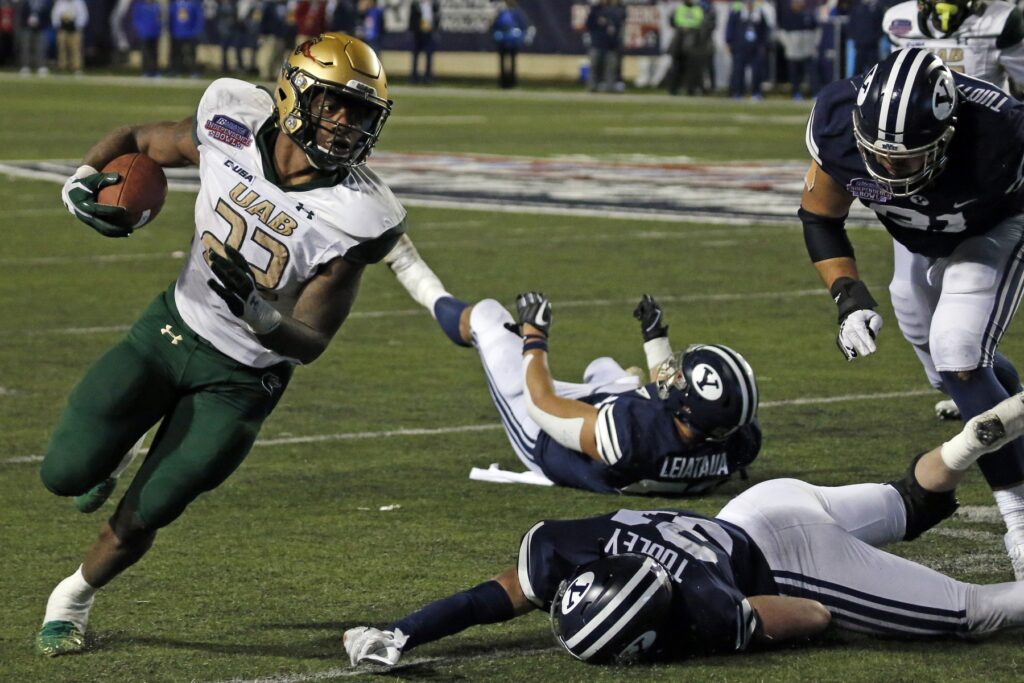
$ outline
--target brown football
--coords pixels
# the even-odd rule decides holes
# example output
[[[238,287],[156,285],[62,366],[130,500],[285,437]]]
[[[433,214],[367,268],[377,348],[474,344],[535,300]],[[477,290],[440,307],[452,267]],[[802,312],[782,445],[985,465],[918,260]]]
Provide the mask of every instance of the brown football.
[[[127,211],[127,216],[117,224],[137,229],[154,219],[164,204],[168,189],[166,177],[161,166],[145,154],[132,153],[119,156],[106,165],[101,172],[115,172],[122,177],[118,183],[102,188],[97,195],[97,203],[124,207]]]

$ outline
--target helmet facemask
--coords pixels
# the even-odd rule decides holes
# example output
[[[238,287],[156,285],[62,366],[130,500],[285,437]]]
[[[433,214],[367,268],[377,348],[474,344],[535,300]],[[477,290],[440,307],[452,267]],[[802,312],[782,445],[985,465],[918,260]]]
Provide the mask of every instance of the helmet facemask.
[[[919,12],[923,15],[925,27],[938,33],[938,37],[948,37],[957,30],[974,10],[974,0],[918,0]]]
[[[390,102],[365,91],[366,86],[357,81],[351,81],[344,86],[320,81],[297,68],[285,65],[287,79],[296,93],[294,109],[282,121],[283,129],[304,151],[311,164],[322,170],[356,167],[365,163],[390,113]]]
[[[923,190],[943,171],[948,161],[948,148],[955,132],[955,125],[950,125],[934,140],[926,145],[908,148],[903,144],[879,139],[866,132],[856,110],[853,115],[853,127],[857,146],[868,172],[874,180],[894,197],[907,197]]]

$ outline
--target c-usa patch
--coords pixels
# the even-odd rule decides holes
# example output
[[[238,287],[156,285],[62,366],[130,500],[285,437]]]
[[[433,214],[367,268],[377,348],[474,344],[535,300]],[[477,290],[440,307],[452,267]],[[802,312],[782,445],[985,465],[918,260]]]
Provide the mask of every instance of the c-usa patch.
[[[890,33],[896,36],[905,36],[910,32],[913,26],[911,20],[907,19],[895,19],[890,24],[887,30]]]
[[[205,127],[211,137],[237,148],[243,148],[252,144],[252,132],[247,126],[225,115],[218,114],[206,122]]]
[[[892,194],[880,186],[873,180],[865,178],[854,178],[847,184],[846,189],[853,196],[866,201],[885,203],[892,199]]]

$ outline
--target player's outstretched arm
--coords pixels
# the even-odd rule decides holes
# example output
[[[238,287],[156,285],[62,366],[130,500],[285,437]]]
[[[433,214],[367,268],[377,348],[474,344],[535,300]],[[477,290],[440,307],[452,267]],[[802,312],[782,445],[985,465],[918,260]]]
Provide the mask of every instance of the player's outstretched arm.
[[[802,638],[807,638],[822,632],[830,623],[831,615],[822,603],[815,600],[795,597],[772,595],[748,597],[748,602],[757,613],[759,626],[755,634],[756,641],[762,644],[775,644]]]
[[[431,603],[382,629],[370,627],[357,627],[347,630],[343,637],[343,644],[353,666],[363,663],[371,663],[393,666],[398,663],[403,653],[415,647],[459,632],[471,626],[502,622],[531,611],[535,607],[526,597],[519,582],[517,568],[508,569],[493,579],[470,589]]]
[[[662,364],[672,356],[672,350],[668,335],[668,326],[664,321],[664,314],[660,305],[650,294],[644,294],[633,312],[634,318],[638,320],[640,324],[647,364],[651,381],[656,381],[658,370]]]
[[[593,405],[559,396],[555,391],[552,377],[547,361],[548,350],[547,341],[551,323],[551,305],[545,294],[538,292],[527,292],[517,296],[516,302],[518,326],[523,338],[524,397],[529,415],[548,436],[567,448],[583,453],[596,460],[601,460],[597,447],[596,430],[598,411]]]
[[[853,200],[851,195],[813,161],[805,177],[804,189],[798,214],[802,222],[806,248],[821,279],[829,289],[838,309],[838,323],[837,346],[847,360],[872,354],[877,350],[875,339],[882,326],[882,317],[873,310],[878,306],[864,283],[860,280],[853,248],[846,234],[845,220]]]

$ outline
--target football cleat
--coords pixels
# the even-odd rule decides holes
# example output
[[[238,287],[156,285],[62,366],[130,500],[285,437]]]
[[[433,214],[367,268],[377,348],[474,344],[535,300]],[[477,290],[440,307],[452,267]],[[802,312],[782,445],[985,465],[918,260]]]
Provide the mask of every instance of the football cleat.
[[[1004,545],[1006,549],[1017,581],[1024,581],[1024,530],[1020,529],[1014,529],[1007,532],[1004,536]]]
[[[112,494],[116,488],[117,482],[117,478],[111,477],[104,480],[85,493],[73,498],[73,502],[75,506],[80,512],[88,514],[94,512],[100,508]]]
[[[84,633],[70,621],[50,621],[44,623],[36,637],[36,648],[41,655],[53,657],[68,654],[78,653],[84,650],[85,642]]]
[[[936,417],[941,420],[961,420],[961,414],[959,409],[953,400],[949,399],[944,399],[937,402],[934,408]]]

